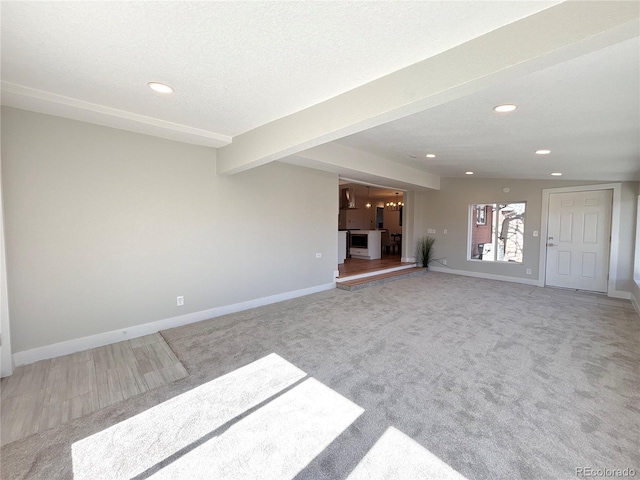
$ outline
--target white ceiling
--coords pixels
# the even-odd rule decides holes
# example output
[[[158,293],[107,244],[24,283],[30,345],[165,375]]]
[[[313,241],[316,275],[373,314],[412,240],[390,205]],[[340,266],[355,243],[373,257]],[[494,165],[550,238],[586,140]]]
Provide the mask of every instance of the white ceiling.
[[[3,2],[1,6],[2,38],[2,81],[86,102],[223,135],[234,136],[320,102],[558,3],[554,1],[516,2],[324,2],[109,2]],[[175,95],[162,97],[150,91],[145,84],[150,81],[164,82],[175,88]]]
[[[562,2],[557,1],[289,2],[2,2],[1,17],[3,104],[25,108],[204,145],[224,146],[235,136],[321,102]],[[639,54],[637,38],[488,89],[425,111],[339,140],[340,143],[442,176],[460,176],[468,169],[483,177],[548,178],[551,171],[562,171],[563,178],[586,180],[640,180],[640,145]],[[166,82],[177,90],[174,95],[160,96],[147,89],[147,81]],[[520,107],[514,114],[499,116],[490,110],[495,104],[514,101]],[[551,148],[552,154],[543,158],[532,153],[539,148]],[[437,159],[423,159],[427,152],[437,153]]]
[[[589,180],[640,180],[640,41],[635,38],[503,84],[495,85],[480,92],[393,122],[338,140],[342,144],[371,153],[445,177],[465,176],[466,170],[485,178],[550,178],[551,172],[561,172],[564,179]],[[519,108],[513,113],[497,114],[492,107],[504,103],[516,103]],[[550,155],[535,155],[537,149],[551,149]],[[427,153],[435,153],[437,158],[424,158]]]

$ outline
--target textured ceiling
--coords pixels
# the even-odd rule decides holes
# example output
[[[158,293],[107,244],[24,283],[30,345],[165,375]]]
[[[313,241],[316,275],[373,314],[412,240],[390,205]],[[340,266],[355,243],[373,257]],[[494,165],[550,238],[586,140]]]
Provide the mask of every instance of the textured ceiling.
[[[315,104],[553,5],[558,1],[513,2],[176,2],[3,2],[1,6],[2,36],[2,81],[178,124],[230,136],[236,135]],[[145,87],[148,80],[169,83],[176,91],[175,95],[160,97]]]
[[[3,104],[18,90],[28,102],[16,106],[200,144],[218,146],[229,144],[233,137],[324,101],[559,3],[555,1],[293,2],[5,2],[0,2],[1,17]],[[639,38],[635,38],[503,84],[490,84],[487,89],[402,119],[341,139],[337,142],[441,176],[462,176],[468,169],[483,177],[520,178],[548,178],[551,172],[560,171],[567,180],[640,180]],[[177,90],[174,95],[160,96],[147,89],[147,81],[166,82]],[[499,116],[491,110],[495,104],[513,102],[521,107],[512,114]],[[532,154],[537,148],[550,148],[553,154],[543,157]],[[49,100],[47,110],[36,110],[41,97]],[[137,122],[147,124],[148,130],[131,128]],[[98,111],[99,119],[81,112]],[[156,123],[162,123],[163,131],[153,132]],[[429,152],[437,154],[435,159],[423,158]]]
[[[589,180],[640,180],[640,43],[638,37],[503,84],[497,84],[480,92],[399,120],[341,139],[337,142],[445,177],[464,176],[466,171],[474,171],[476,176],[488,178],[548,178],[552,172],[561,172],[564,179]],[[515,103],[520,107],[512,114],[496,114],[491,108],[502,103]],[[539,149],[550,149],[552,154],[543,156],[533,153]],[[437,158],[424,158],[427,153],[435,153]]]

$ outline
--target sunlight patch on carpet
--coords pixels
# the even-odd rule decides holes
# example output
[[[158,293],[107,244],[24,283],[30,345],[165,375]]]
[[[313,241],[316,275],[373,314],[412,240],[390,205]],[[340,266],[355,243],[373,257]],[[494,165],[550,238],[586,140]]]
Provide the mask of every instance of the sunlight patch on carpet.
[[[389,427],[373,446],[348,477],[347,480],[386,480],[409,479],[449,480],[466,480],[466,478],[411,438],[393,427]]]
[[[261,359],[164,402],[122,422],[77,442],[72,445],[73,474],[75,480],[120,479],[129,479],[144,472],[250,409],[304,378],[307,374],[274,353]]]
[[[276,479],[280,480],[291,479],[348,427],[364,410],[325,385],[314,379],[308,379],[235,424],[219,436],[211,439],[150,477],[155,480],[169,478],[210,479]]]

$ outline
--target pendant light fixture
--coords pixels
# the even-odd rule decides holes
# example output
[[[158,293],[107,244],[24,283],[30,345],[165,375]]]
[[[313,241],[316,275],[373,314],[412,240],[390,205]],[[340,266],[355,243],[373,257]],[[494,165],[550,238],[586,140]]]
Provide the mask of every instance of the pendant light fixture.
[[[395,211],[399,210],[400,208],[404,206],[403,202],[398,201],[398,198],[399,192],[395,192],[396,197],[396,201],[394,202],[388,202],[384,205],[388,210]]]
[[[365,205],[366,208],[369,209],[370,209],[372,205],[371,206],[370,197],[370,186],[367,186],[367,191],[368,189],[367,196],[367,203]]]

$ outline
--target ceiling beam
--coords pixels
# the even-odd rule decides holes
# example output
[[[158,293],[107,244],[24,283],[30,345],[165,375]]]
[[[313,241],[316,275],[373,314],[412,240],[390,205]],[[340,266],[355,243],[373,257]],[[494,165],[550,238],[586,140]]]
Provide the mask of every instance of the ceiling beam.
[[[383,184],[393,188],[406,189],[440,189],[440,176],[399,164],[378,156],[335,143],[329,143],[306,150],[295,155],[282,159],[283,162],[313,168],[338,174],[341,177],[347,177],[371,184]]]
[[[637,36],[640,7],[637,2],[619,1],[572,1],[562,3],[488,33],[440,54],[397,71],[325,101],[234,137],[232,143],[218,149],[217,172],[221,174],[235,174],[300,152],[305,150],[451,101],[478,91],[495,83],[519,77]]]

